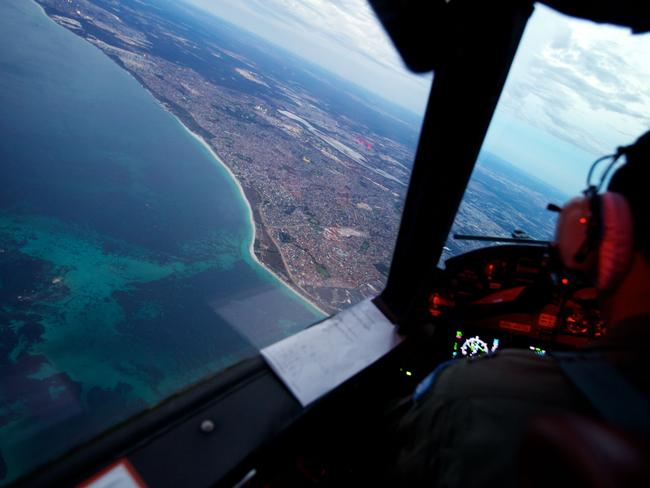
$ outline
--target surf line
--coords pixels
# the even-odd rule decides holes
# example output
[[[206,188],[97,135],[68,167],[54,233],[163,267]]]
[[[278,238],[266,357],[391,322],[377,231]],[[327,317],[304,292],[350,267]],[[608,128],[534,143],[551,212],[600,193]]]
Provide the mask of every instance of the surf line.
[[[208,143],[201,136],[194,132],[182,122],[182,120],[168,108],[161,104],[168,113],[170,113],[180,125],[186,131],[209,152],[213,158],[228,174],[237,188],[241,198],[245,204],[248,215],[248,221],[252,231],[248,249],[249,254],[255,262],[272,276],[279,283],[325,317],[329,315],[316,304],[305,296],[299,293],[259,259],[254,250],[254,245],[256,237],[256,227],[252,207],[250,202],[247,198],[240,182],[229,166],[225,163]]]

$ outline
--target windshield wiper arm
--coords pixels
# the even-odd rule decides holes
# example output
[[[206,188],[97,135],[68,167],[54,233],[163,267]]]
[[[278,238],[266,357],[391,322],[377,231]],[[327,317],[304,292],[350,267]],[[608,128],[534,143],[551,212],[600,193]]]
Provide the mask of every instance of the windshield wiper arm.
[[[489,242],[519,243],[522,244],[531,244],[543,246],[547,246],[551,244],[551,242],[546,240],[540,240],[529,238],[508,237],[486,236],[473,235],[457,234],[453,234],[453,240],[465,240]]]

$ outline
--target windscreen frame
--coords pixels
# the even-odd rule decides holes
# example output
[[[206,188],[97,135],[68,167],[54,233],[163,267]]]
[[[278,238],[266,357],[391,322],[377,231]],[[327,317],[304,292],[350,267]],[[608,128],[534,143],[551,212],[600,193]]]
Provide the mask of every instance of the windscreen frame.
[[[449,54],[436,71],[420,136],[387,285],[375,302],[406,333],[412,324],[414,306],[422,293],[423,285],[438,259],[464,192],[526,23],[532,11],[532,3],[526,2],[515,5],[509,2],[495,13],[495,22],[489,25],[494,35],[489,42],[479,41],[486,31],[485,27],[471,34],[476,25],[469,18],[463,29],[462,44],[449,47]],[[79,483],[98,470],[123,457],[128,458],[137,469],[139,463],[133,460],[137,453],[146,453],[149,444],[174,428],[189,423],[194,429],[194,415],[212,405],[221,404],[234,414],[242,411],[244,407],[234,394],[247,389],[247,398],[263,395],[278,406],[272,413],[266,409],[267,401],[256,404],[257,415],[272,427],[266,432],[249,432],[257,427],[243,422],[240,427],[247,444],[239,446],[242,452],[252,453],[271,437],[306,413],[259,356],[242,362],[164,401],[157,406],[129,419],[17,480],[16,485],[42,486]],[[223,479],[237,467],[231,463],[216,467],[212,474],[215,480]],[[258,380],[263,380],[268,390],[262,391]],[[480,82],[473,76],[482,71],[483,75]],[[170,443],[170,448],[180,449],[184,447]],[[219,445],[218,431],[215,435],[215,446]]]

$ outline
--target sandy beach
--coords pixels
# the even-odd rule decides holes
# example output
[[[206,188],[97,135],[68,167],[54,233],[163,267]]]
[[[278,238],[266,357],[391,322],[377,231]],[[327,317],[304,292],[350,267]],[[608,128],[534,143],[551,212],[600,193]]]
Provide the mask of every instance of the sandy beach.
[[[251,258],[260,266],[272,276],[273,276],[278,283],[300,296],[300,298],[324,316],[330,315],[322,309],[315,303],[301,293],[297,285],[293,286],[284,280],[257,257],[254,248],[256,236],[256,224],[251,203],[246,196],[244,189],[234,173],[209,144],[200,136],[188,128],[177,115],[173,114],[168,108],[163,106],[177,121],[187,132],[208,150],[218,164],[225,169],[234,182],[247,209],[249,224],[252,228],[251,237],[248,248]],[[258,223],[262,226],[264,223]]]

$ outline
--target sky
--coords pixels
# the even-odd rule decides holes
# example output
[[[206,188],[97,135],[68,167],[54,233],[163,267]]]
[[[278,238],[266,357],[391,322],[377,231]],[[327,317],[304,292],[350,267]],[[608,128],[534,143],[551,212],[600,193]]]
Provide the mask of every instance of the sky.
[[[424,114],[432,79],[431,75],[416,75],[408,71],[366,0],[185,0],[189,3],[204,9],[225,20],[254,33],[355,83],[417,114]]]
[[[618,146],[629,144],[650,127],[650,34],[634,35],[627,29],[570,18],[538,5],[527,27],[513,64],[484,147],[572,195],[585,188],[588,168],[597,157],[614,152]]]
[[[650,34],[633,36],[628,29],[569,18],[538,4],[524,35],[484,147],[566,192],[573,193],[584,187],[585,175],[591,162],[599,156],[613,152],[617,146],[633,142],[641,133],[650,128],[650,54]],[[408,72],[366,0],[185,0],[274,43],[417,113],[424,113],[432,76],[418,76]]]

